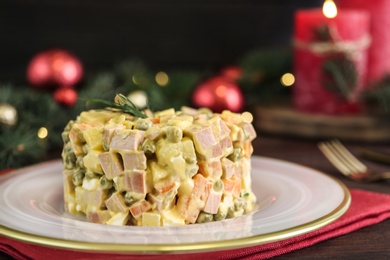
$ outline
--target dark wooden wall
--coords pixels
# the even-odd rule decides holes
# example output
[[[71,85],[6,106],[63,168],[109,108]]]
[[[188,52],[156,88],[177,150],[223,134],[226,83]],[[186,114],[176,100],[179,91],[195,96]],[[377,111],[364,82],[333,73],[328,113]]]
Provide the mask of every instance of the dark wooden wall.
[[[223,66],[234,62],[244,54],[254,49],[289,45],[291,41],[294,10],[298,8],[319,7],[323,0],[192,0],[188,1],[182,0],[115,0],[111,1],[97,0],[56,0],[48,1],[20,0],[0,1],[0,82],[15,77],[22,78],[28,62],[36,52],[55,47],[65,48],[73,52],[82,60],[87,71],[112,67],[117,61],[137,57],[153,68],[199,68]]]

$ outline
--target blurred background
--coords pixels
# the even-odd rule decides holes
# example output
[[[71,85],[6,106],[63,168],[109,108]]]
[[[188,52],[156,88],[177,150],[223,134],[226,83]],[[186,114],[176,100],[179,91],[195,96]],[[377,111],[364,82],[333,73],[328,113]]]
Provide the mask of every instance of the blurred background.
[[[62,48],[72,52],[81,60],[87,72],[111,68],[115,64],[127,58],[139,58],[154,69],[181,68],[198,69],[217,68],[236,63],[243,55],[255,49],[280,46],[287,47],[291,46],[294,11],[299,8],[321,7],[323,0],[221,0],[217,1],[195,0],[180,1],[176,0],[161,1],[157,0],[94,0],[80,1],[72,0],[66,1],[0,0],[0,31],[1,35],[0,48],[0,81],[25,81],[25,72],[30,59],[39,52],[53,48]]]
[[[142,109],[148,107],[155,111],[172,107],[177,109],[182,106],[207,107],[216,113],[226,109],[236,112],[251,111],[255,117],[253,122],[259,133],[306,138],[334,138],[375,141],[390,140],[390,123],[387,119],[390,112],[390,63],[384,52],[390,53],[390,33],[383,32],[390,24],[390,1],[378,1],[374,4],[360,0],[335,0],[342,7],[359,7],[354,16],[359,19],[358,27],[348,19],[349,14],[342,9],[336,18],[326,18],[321,10],[325,0],[166,0],[119,0],[105,1],[101,0],[69,1],[0,0],[0,169],[27,165],[49,157],[58,157],[62,146],[61,134],[69,120],[75,119],[81,111],[98,107],[89,99],[103,99],[112,101],[117,93],[121,93]],[[380,44],[369,47],[381,58],[373,61],[380,69],[381,81],[375,82],[377,88],[367,85],[367,91],[357,96],[366,74],[368,51],[366,44],[378,34]],[[310,49],[319,42],[329,47],[334,51],[319,55]],[[297,13],[302,13],[300,25],[307,33],[303,39],[297,31]],[[377,29],[370,27],[370,16],[361,14],[362,10],[375,14]],[[347,33],[347,37],[332,38],[334,29]],[[357,50],[362,58],[357,61],[349,54]],[[345,42],[353,47],[339,49],[334,47]],[[381,104],[387,111],[377,109]],[[301,47],[292,46],[300,41]],[[314,15],[309,10],[316,8]]]

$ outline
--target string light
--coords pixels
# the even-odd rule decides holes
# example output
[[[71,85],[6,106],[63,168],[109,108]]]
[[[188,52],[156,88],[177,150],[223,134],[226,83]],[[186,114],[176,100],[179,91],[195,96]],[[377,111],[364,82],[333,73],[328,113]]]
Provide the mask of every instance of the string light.
[[[44,139],[48,136],[48,132],[47,128],[43,127],[39,128],[39,129],[37,134],[40,139]]]
[[[322,10],[325,17],[330,18],[335,18],[337,15],[337,8],[333,0],[325,0],[324,5],[323,3],[323,8]]]
[[[286,73],[284,74],[283,74],[280,80],[281,84],[286,87],[288,87],[294,84],[295,80],[295,78],[293,74],[291,73]]]
[[[169,75],[168,77],[167,73],[163,72],[158,72],[155,77],[155,80],[159,86],[166,86],[169,82]]]

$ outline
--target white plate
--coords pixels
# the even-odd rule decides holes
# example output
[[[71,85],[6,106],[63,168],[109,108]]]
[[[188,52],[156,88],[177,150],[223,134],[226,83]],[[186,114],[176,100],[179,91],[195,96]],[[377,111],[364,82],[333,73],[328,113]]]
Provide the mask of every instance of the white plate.
[[[62,165],[61,161],[52,161],[25,168],[0,177],[0,232],[6,236],[28,242],[57,247],[84,250],[118,252],[178,252],[201,251],[241,247],[271,242],[295,236],[312,231],[326,225],[340,217],[348,209],[351,199],[348,189],[340,182],[313,169],[274,159],[254,156],[252,160],[252,186],[258,200],[259,210],[241,217],[216,222],[175,227],[136,227],[132,226],[120,227],[90,223],[86,222],[84,217],[76,217],[65,212],[63,206]]]

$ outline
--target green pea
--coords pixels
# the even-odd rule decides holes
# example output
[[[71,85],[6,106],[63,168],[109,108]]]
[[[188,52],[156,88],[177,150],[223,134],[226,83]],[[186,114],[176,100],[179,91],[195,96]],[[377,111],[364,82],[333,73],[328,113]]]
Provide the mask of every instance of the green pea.
[[[234,152],[227,157],[234,162],[235,162],[241,159],[242,157],[242,152],[241,148],[234,148],[233,151]]]
[[[139,119],[136,124],[136,128],[140,130],[146,131],[147,129],[153,125],[152,121],[148,119]]]
[[[80,172],[76,172],[73,174],[72,181],[75,186],[79,186],[82,185],[83,180],[84,178],[84,174]]]
[[[244,208],[245,204],[246,204],[246,200],[243,198],[237,198],[234,202],[234,207],[235,211],[242,210],[240,209]]]
[[[199,215],[196,221],[198,223],[205,223],[213,221],[213,215],[202,211]]]
[[[133,196],[132,196],[130,192],[126,192],[124,197],[125,203],[129,206],[136,202],[136,201]]]
[[[65,131],[61,133],[61,136],[64,143],[68,143],[70,141],[69,136],[69,131]]]
[[[154,141],[150,140],[151,139],[146,139],[143,144],[142,146],[142,150],[147,154],[151,154],[155,153],[156,149],[156,145],[155,145]]]
[[[97,178],[99,174],[98,174],[92,171],[88,170],[85,172],[85,177],[89,179]]]
[[[171,126],[167,128],[167,133],[166,131],[167,137],[167,139],[171,142],[176,142],[174,143],[180,142],[183,136],[183,132],[179,127],[175,126]]]
[[[113,187],[113,181],[108,179],[107,178],[104,174],[99,180],[99,187],[102,189],[111,189],[109,188]]]
[[[196,157],[188,156],[184,156],[184,160],[185,158],[186,163],[191,164],[197,163],[196,162]]]
[[[235,211],[236,211],[234,206],[232,206],[228,208],[227,216],[225,217],[230,218],[236,217],[235,216]]]
[[[84,144],[82,147],[82,150],[84,154],[87,154],[90,149],[89,145],[88,144]]]
[[[217,180],[213,185],[213,190],[216,190],[214,191],[219,192],[223,190],[224,186],[223,182],[221,180]]]
[[[221,211],[219,208],[217,213],[213,215],[213,219],[216,221],[224,220],[226,218],[227,214],[228,213]]]

